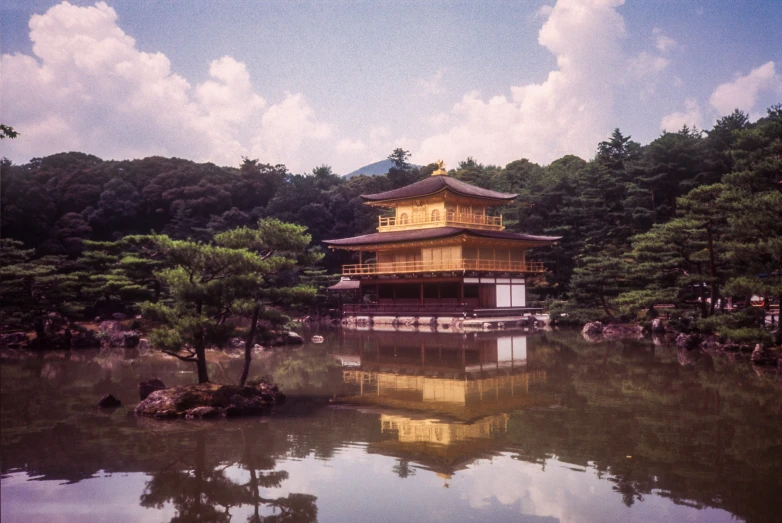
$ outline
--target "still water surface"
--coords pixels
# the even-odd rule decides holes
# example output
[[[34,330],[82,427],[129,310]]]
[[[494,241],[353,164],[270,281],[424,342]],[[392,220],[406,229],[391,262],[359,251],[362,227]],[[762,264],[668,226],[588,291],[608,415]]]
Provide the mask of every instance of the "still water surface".
[[[646,341],[586,342],[573,332],[453,334],[325,331],[326,343],[260,353],[252,371],[280,383],[289,401],[270,418],[200,422],[144,420],[133,417],[137,381],[159,375],[168,386],[195,381],[191,365],[153,354],[81,352],[3,357],[1,370],[2,521],[523,521],[527,522],[654,521],[782,521],[782,388],[777,374],[760,372],[743,359],[690,355]],[[214,381],[235,382],[242,368],[239,356],[213,354],[209,373]],[[105,413],[94,407],[100,395],[111,392],[123,400],[123,407]]]

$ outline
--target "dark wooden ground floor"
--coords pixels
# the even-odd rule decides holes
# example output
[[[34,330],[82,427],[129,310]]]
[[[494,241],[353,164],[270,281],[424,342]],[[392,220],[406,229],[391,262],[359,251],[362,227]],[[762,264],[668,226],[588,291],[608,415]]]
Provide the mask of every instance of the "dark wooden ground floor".
[[[493,309],[513,310],[526,308],[525,280],[520,278],[473,277],[452,277],[454,278],[381,279],[361,280],[358,294],[359,304],[346,304],[343,308],[344,312],[393,313],[462,313]]]

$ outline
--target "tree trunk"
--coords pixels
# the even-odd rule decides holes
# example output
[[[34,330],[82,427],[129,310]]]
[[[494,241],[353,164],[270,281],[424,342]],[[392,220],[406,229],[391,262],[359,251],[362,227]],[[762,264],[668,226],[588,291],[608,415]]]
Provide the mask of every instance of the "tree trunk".
[[[718,286],[716,279],[716,273],[714,251],[711,224],[708,224],[706,228],[707,229],[709,260],[709,270],[711,281],[711,286],[710,298],[711,302],[709,308],[709,316],[713,315],[715,310],[717,296]]]
[[[775,339],[775,345],[782,346],[782,293],[779,297],[779,302],[780,306],[778,310],[776,330]]]
[[[610,319],[613,321],[614,317],[609,308],[603,292],[603,288],[601,284],[600,295],[601,303],[604,310]]]
[[[199,333],[198,338],[195,344],[195,348],[197,360],[196,362],[198,375],[199,384],[209,382],[206,360],[205,350],[206,342],[204,328],[202,325],[199,329]],[[196,307],[196,311],[200,318],[202,308],[202,304],[198,303]]]
[[[205,345],[202,334],[200,339],[196,345],[195,348],[197,360],[196,362],[197,368],[199,385],[200,384],[209,382],[206,360],[205,349]]]
[[[243,370],[239,382],[239,386],[244,386],[248,377],[250,366],[252,359],[252,353],[253,343],[256,331],[260,309],[260,305],[256,304],[255,309],[254,307],[250,330],[247,338],[245,342],[245,356]]]
[[[698,284],[701,313],[703,317],[706,317],[708,311],[706,302],[704,294],[704,289],[703,282],[699,280]],[[700,264],[697,264],[697,274],[702,275]]]

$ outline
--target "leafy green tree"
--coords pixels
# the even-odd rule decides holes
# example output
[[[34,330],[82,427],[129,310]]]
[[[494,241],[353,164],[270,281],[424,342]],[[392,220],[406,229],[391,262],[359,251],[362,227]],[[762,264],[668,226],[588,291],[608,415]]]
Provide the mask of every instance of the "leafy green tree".
[[[91,304],[95,312],[137,311],[144,301],[159,301],[162,289],[160,280],[153,273],[162,267],[162,261],[157,259],[158,254],[151,241],[142,236],[129,236],[115,242],[104,242],[84,241],[84,254],[73,264],[76,269],[75,275],[83,282],[82,293],[85,297],[93,299]]]
[[[420,171],[409,163],[410,152],[400,148],[396,148],[388,157],[393,163],[387,174],[388,179],[393,187],[399,187],[407,185],[416,181],[420,178]]]
[[[151,237],[164,257],[165,268],[157,273],[168,289],[171,297],[170,302],[146,303],[143,308],[145,314],[164,322],[165,326],[151,331],[151,342],[165,352],[182,360],[196,363],[199,383],[209,382],[206,361],[206,349],[209,344],[222,345],[234,331],[234,327],[225,321],[236,314],[235,308],[246,296],[246,289],[255,287],[264,273],[273,273],[287,265],[287,261],[277,258],[262,259],[254,253],[242,248],[232,248],[186,240],[175,240],[163,235]]]
[[[705,277],[703,264],[697,255],[704,247],[701,233],[696,222],[680,218],[656,225],[649,232],[632,237],[632,248],[626,255],[629,261],[627,277],[630,281],[629,288],[618,297],[617,302],[628,309],[634,315],[646,310],[649,316],[655,316],[655,305],[674,303],[680,308],[699,300],[702,307],[706,307],[706,302],[703,283]]]
[[[255,277],[244,280],[244,286],[241,292],[234,297],[237,301],[234,305],[236,311],[250,314],[250,327],[245,340],[245,363],[239,381],[240,385],[244,385],[249,374],[254,340],[258,329],[259,321],[266,321],[278,326],[287,322],[290,318],[279,312],[277,306],[284,305],[290,306],[303,301],[310,301],[315,295],[316,289],[310,286],[297,284],[294,279],[283,277],[282,270],[291,268],[299,261],[311,262],[320,260],[322,256],[314,258],[305,256],[306,247],[311,243],[311,237],[303,226],[286,223],[276,219],[259,220],[257,229],[243,227],[215,235],[216,245],[251,253],[260,264],[256,271]]]
[[[572,277],[570,298],[558,314],[566,313],[568,321],[588,321],[596,319],[614,320],[619,312],[616,300],[626,285],[627,275],[627,266],[620,257],[607,254],[582,257],[580,266],[575,269]]]
[[[5,124],[0,124],[0,139],[4,139],[6,138],[13,139],[18,137],[19,133],[13,129],[14,128]]]
[[[753,294],[762,296],[767,307],[773,298],[782,303],[782,191],[782,104],[769,109],[767,116],[761,119],[752,127],[732,131],[733,147],[730,152],[735,161],[734,171],[724,177],[726,187],[721,203],[729,209],[726,231],[726,255],[732,266],[732,276],[727,284],[730,295],[744,298],[745,305]],[[782,329],[777,328],[774,341],[777,345],[782,343]]]
[[[79,299],[79,281],[75,275],[66,273],[63,269],[69,262],[65,256],[50,256],[34,259],[34,251],[30,249],[23,249],[23,243],[3,237],[0,241],[0,302],[2,306],[2,317],[5,324],[24,330],[33,328],[40,344],[47,338],[47,326],[52,320],[52,314],[62,317],[66,322],[78,315],[84,308]]]
[[[639,159],[641,152],[641,148],[639,143],[631,140],[631,136],[624,136],[618,128],[616,128],[609,139],[599,143],[596,158],[597,161],[605,165],[617,174],[614,175],[624,178],[624,174],[631,166],[631,164]]]
[[[401,148],[395,148],[392,153],[388,156],[388,160],[391,160],[393,163],[395,168],[399,170],[406,171],[410,169],[409,159],[411,155],[410,152]]]

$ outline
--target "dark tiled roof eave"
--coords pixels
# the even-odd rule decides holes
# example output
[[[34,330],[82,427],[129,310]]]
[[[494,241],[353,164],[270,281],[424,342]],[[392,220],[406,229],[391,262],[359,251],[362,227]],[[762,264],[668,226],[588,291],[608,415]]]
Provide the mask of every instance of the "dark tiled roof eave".
[[[442,239],[463,234],[481,238],[500,239],[533,242],[540,243],[544,245],[553,243],[561,239],[561,237],[529,235],[520,233],[450,227],[437,227],[439,228],[375,233],[349,238],[329,240],[323,242],[329,245],[338,248],[342,246],[349,247],[390,243]]]
[[[446,189],[460,195],[471,197],[508,202],[516,198],[517,194],[493,191],[474,186],[448,176],[431,176],[425,179],[404,187],[376,194],[360,195],[364,200],[372,202],[406,199],[430,195]]]

